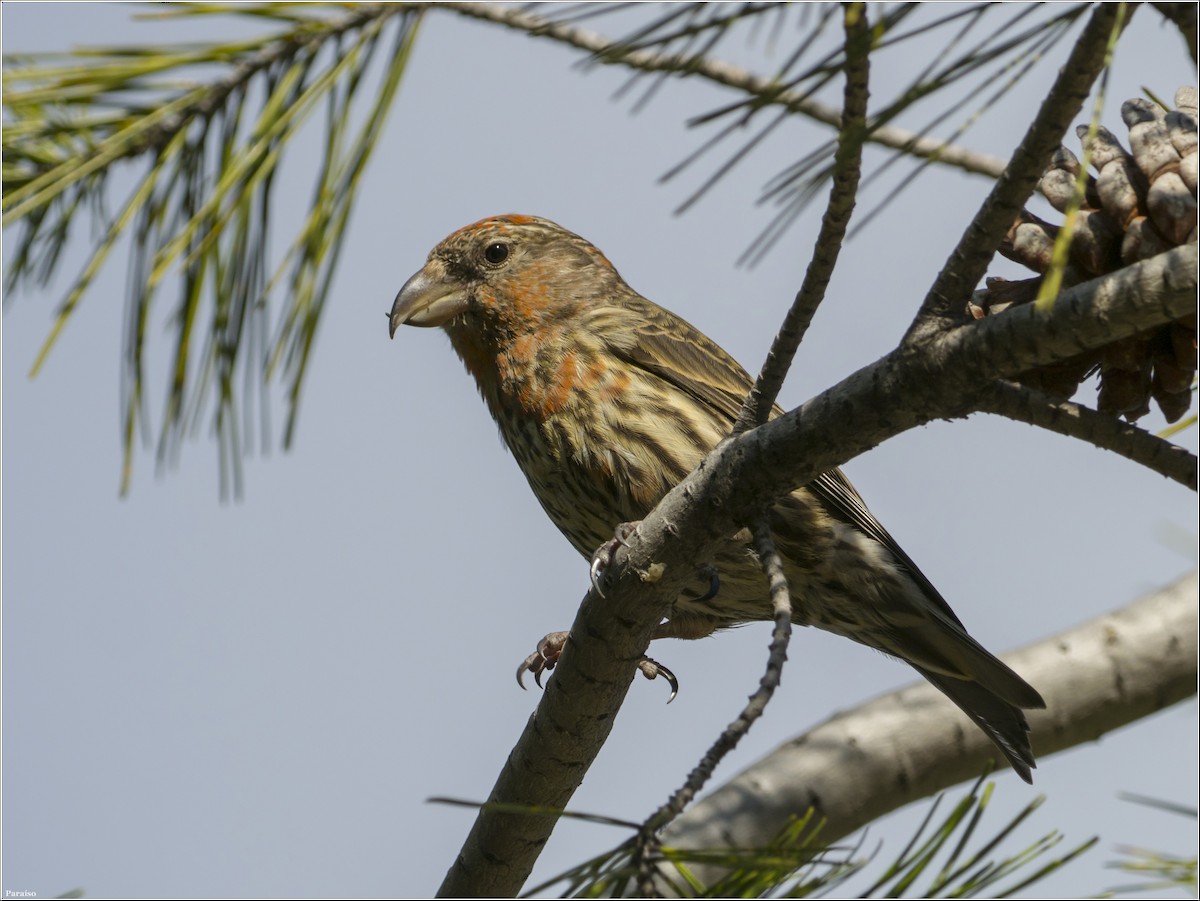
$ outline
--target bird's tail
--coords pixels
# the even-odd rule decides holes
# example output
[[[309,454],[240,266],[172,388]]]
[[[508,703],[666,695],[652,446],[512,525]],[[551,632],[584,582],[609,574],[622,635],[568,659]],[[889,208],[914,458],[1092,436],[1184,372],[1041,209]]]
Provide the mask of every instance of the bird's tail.
[[[948,697],[985,733],[1003,754],[1016,773],[1027,783],[1032,783],[1031,769],[1036,767],[1029,736],[1030,727],[1021,709],[1001,698],[977,682],[958,679],[930,671],[917,666],[917,670],[928,680]]]

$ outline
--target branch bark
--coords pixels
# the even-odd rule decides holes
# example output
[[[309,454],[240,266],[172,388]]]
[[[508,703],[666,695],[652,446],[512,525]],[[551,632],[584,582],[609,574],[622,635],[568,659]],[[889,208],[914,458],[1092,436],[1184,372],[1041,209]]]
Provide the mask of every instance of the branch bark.
[[[785,415],[720,448],[708,461],[710,468],[726,469],[706,485],[728,478],[738,484],[736,517],[743,518],[742,497],[750,504],[780,495],[904,431],[937,418],[958,418],[982,408],[981,396],[995,380],[1077,355],[1193,313],[1197,288],[1197,245],[1181,247],[1062,292],[1051,309],[1041,314],[1033,304],[1011,308],[1000,315],[980,320],[914,346],[905,344]],[[684,480],[687,487],[703,471]]]
[[[926,682],[880,697],[853,710],[839,714],[785,744],[697,803],[664,830],[663,845],[696,849],[765,847],[792,817],[813,807],[824,821],[821,840],[833,843],[893,809],[979,775],[995,751],[980,731],[970,728],[950,703]],[[1087,742],[1196,694],[1197,664],[1197,574],[1193,571],[1171,584],[1120,609],[1003,658],[1036,685],[1047,701],[1047,710],[1029,712],[1034,748],[1039,758]],[[720,870],[700,866],[694,872],[706,883],[721,874]]]

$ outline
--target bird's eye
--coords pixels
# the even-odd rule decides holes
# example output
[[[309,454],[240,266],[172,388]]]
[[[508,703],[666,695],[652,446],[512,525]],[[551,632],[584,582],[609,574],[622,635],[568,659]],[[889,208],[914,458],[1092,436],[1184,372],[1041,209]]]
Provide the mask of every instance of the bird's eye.
[[[493,265],[498,265],[504,262],[508,257],[510,252],[509,245],[502,243],[493,243],[486,247],[484,251],[484,257],[487,262]]]

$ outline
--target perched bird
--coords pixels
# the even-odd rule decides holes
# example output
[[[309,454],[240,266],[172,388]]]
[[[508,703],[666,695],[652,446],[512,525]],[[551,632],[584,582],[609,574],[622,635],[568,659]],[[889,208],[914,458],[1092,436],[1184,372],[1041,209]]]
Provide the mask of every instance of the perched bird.
[[[578,551],[590,558],[621,523],[640,521],[729,432],[753,380],[720,346],[682,319],[633,292],[602,253],[584,239],[545,219],[520,214],[483,219],[450,235],[433,249],[424,265],[401,289],[388,316],[392,336],[400,325],[442,327],[475,381],[506,442],[547,514]],[[794,623],[822,628],[905,660],[950,698],[989,736],[1021,777],[1029,782],[1034,761],[1022,708],[1045,707],[1039,693],[971,638],[947,603],[870,511],[840,470],[831,470],[774,503],[768,518],[795,601]],[[745,531],[719,550],[713,562],[720,580],[715,593],[702,577],[679,597],[655,637],[700,638],[726,626],[772,618],[765,578]]]

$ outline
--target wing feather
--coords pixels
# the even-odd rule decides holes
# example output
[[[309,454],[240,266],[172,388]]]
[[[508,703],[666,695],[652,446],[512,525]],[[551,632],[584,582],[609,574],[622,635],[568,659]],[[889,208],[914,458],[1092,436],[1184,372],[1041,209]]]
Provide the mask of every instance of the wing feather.
[[[640,319],[635,344],[614,344],[612,350],[625,361],[655,375],[709,407],[732,425],[753,383],[744,369],[722,348],[693,326],[643,298],[627,300],[626,307]]]
[[[722,348],[690,324],[640,296],[629,304],[642,321],[636,345],[613,348],[625,361],[657,376],[718,413],[732,426],[753,383],[748,373]],[[806,486],[836,519],[854,527],[882,544],[911,576],[943,615],[961,628],[962,623],[938,591],[870,510],[841,470],[836,468],[823,473]],[[772,411],[772,418],[783,413],[777,405]]]

